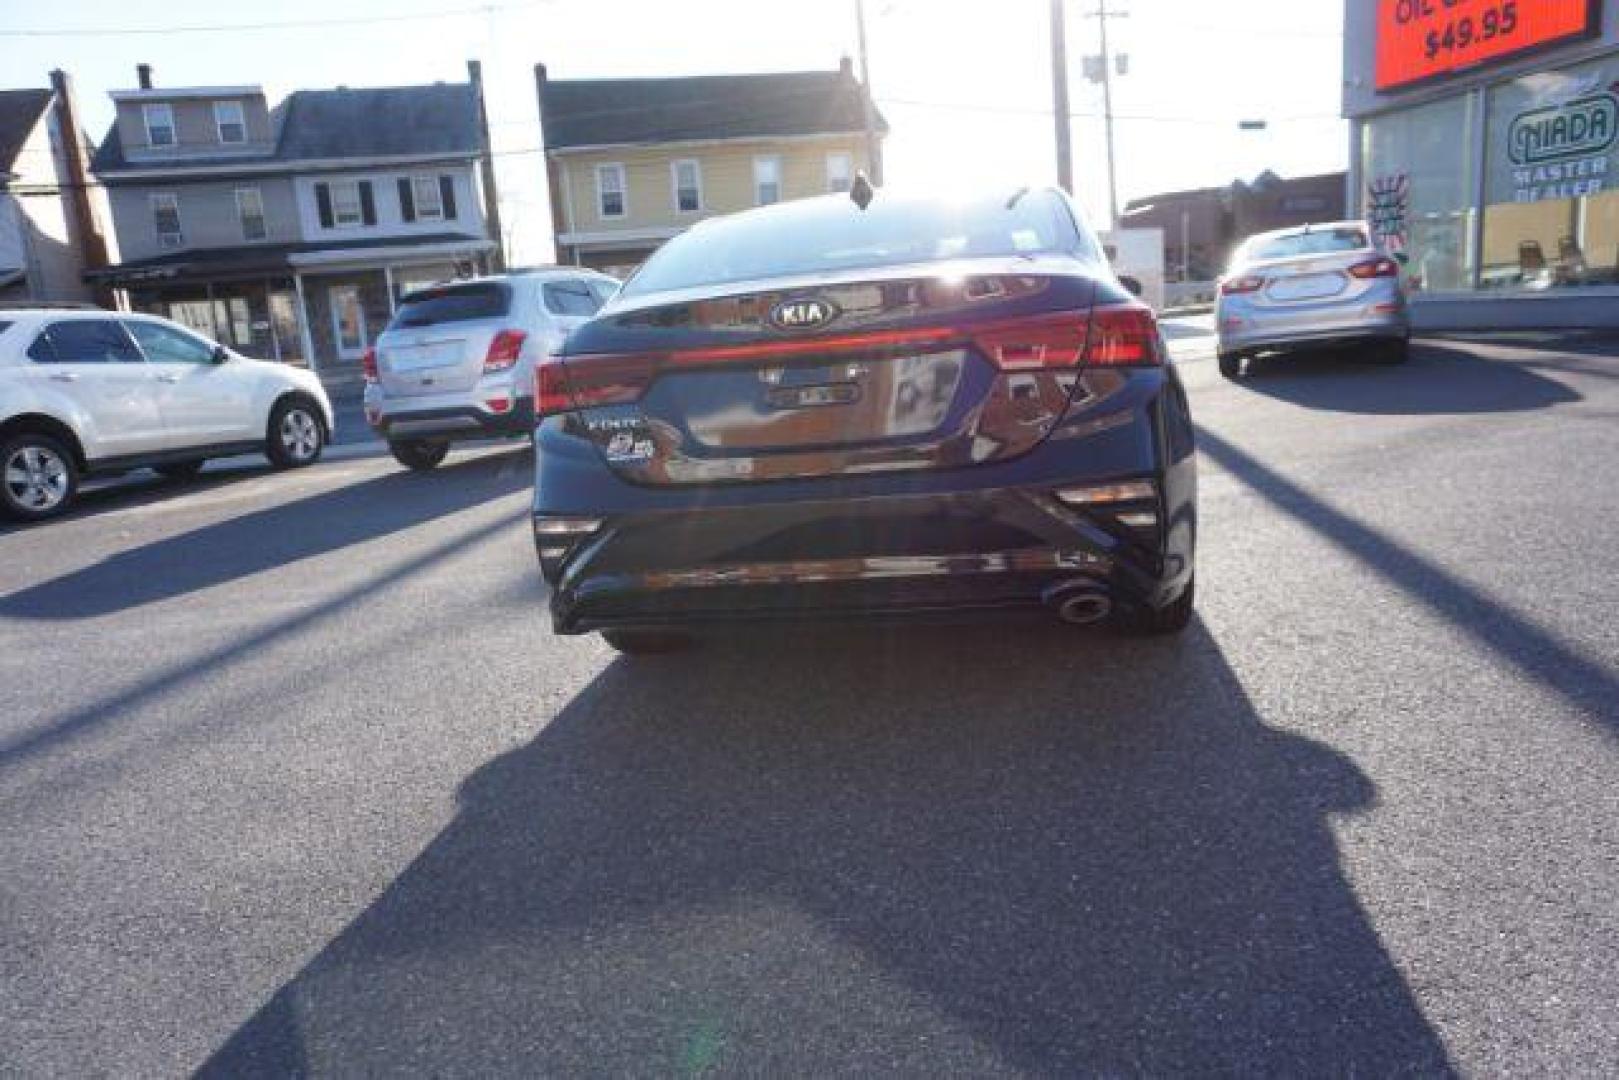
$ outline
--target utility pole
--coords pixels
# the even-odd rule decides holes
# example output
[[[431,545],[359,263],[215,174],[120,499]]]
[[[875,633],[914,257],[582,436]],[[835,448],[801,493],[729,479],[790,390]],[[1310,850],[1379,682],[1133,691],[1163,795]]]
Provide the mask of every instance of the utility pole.
[[[506,238],[501,224],[499,196],[492,153],[481,61],[469,58],[467,67],[477,109],[477,130],[480,174],[483,193],[487,237],[495,243],[491,255],[491,269],[498,273],[506,269]]]
[[[1115,157],[1114,122],[1111,88],[1113,62],[1109,47],[1108,30],[1108,19],[1123,17],[1123,13],[1108,13],[1106,0],[1097,0],[1097,10],[1090,16],[1098,20],[1100,28],[1101,60],[1101,81],[1103,89],[1109,199],[1109,228],[1116,228],[1118,221],[1117,191]]]
[[[1052,70],[1058,183],[1062,189],[1072,195],[1073,189],[1069,98],[1068,91],[1064,0],[1050,0]]]
[[[881,186],[883,182],[883,170],[880,145],[876,128],[876,119],[871,87],[864,10],[864,0],[856,0],[857,29],[864,116],[864,124],[867,159],[872,185]]]

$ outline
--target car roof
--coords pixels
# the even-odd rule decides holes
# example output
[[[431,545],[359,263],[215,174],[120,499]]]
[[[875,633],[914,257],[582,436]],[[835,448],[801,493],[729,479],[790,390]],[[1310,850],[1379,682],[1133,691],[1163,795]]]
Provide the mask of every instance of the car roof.
[[[589,277],[615,281],[610,276],[588,267],[557,265],[518,268],[501,273],[462,278],[450,278],[434,282],[421,289],[486,284],[511,284],[516,282],[555,277]]]
[[[947,204],[965,199],[1005,199],[1009,204],[1035,194],[1048,193],[1062,195],[1061,189],[1051,184],[1002,184],[978,184],[946,185],[938,189],[918,186],[886,186],[873,189],[873,201],[919,204]],[[741,218],[749,220],[772,220],[778,218],[812,223],[834,208],[852,202],[850,192],[835,192],[826,194],[793,199],[784,199],[774,203],[706,217],[692,224],[686,231],[708,230],[720,223]]]
[[[14,321],[20,318],[36,319],[41,318],[63,319],[116,317],[128,313],[81,304],[50,304],[30,304],[23,306],[0,306],[0,320]]]
[[[1292,226],[1255,234],[1247,238],[1244,243],[1297,236],[1339,229],[1352,229],[1369,233],[1367,222],[1360,220],[1341,220],[1329,222],[1311,223],[1300,226]]]

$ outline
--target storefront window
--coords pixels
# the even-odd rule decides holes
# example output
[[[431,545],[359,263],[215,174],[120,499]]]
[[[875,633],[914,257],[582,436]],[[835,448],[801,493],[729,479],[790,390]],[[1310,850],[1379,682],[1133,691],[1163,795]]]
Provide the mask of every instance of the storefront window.
[[[1384,248],[1402,259],[1407,285],[1415,291],[1446,292],[1471,289],[1473,277],[1471,244],[1476,148],[1472,146],[1474,95],[1460,96],[1366,121],[1362,144],[1363,183],[1362,202],[1364,215]]]
[[[169,318],[214,340],[240,348],[250,348],[254,343],[252,317],[248,299],[244,297],[233,297],[228,299],[170,301],[167,314]]]
[[[1542,290],[1619,284],[1619,60],[1610,59],[1557,72],[1524,76],[1489,91],[1482,282],[1485,287]]]

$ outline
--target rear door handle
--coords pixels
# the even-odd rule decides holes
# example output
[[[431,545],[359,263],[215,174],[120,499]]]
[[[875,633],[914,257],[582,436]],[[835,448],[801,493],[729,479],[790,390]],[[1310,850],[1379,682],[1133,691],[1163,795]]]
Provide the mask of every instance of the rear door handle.
[[[53,381],[68,383],[72,383],[78,381],[80,375],[73,373],[53,373],[48,377]]]
[[[169,384],[174,384],[180,382],[180,376],[171,374],[160,374],[155,376],[157,381]]]

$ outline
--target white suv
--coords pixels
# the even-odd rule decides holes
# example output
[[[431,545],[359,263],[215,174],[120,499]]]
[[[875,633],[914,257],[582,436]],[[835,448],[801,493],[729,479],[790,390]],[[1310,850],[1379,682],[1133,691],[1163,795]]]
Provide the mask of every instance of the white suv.
[[[386,440],[397,461],[414,470],[430,470],[443,460],[452,442],[493,436],[530,437],[533,426],[534,372],[536,360],[559,348],[570,329],[590,319],[619,286],[617,279],[582,268],[550,267],[435,285],[405,294],[388,326],[365,356],[365,409],[368,422]]]
[[[0,309],[0,509],[13,518],[37,521],[60,513],[73,501],[81,476],[150,467],[172,479],[193,477],[208,458],[261,451],[278,467],[304,466],[317,460],[334,427],[333,410],[316,375],[284,364],[247,359],[175,323],[154,316],[89,309],[41,308]]]

